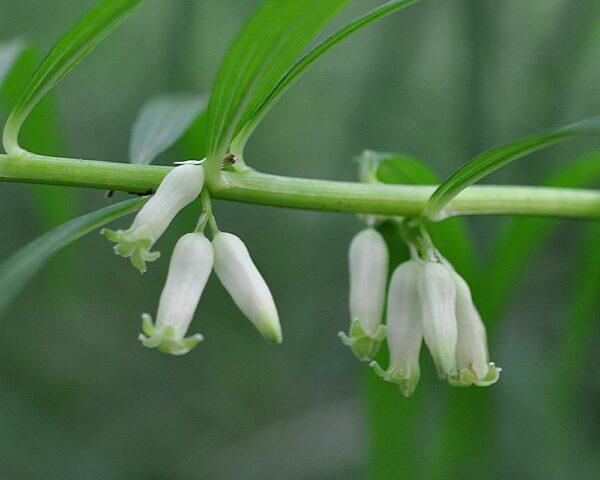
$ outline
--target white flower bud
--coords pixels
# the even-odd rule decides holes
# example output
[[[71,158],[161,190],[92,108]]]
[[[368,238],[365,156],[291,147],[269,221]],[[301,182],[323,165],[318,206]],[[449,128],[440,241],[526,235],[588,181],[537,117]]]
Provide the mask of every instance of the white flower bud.
[[[282,341],[282,332],[276,307],[271,293],[265,281],[253,262],[246,247],[240,238],[230,233],[218,232],[214,237],[212,243],[215,255],[214,269],[221,282],[244,315],[253,323],[266,340],[279,345]]]
[[[390,364],[388,370],[384,371],[375,361],[370,364],[384,380],[398,384],[404,396],[408,397],[413,394],[419,381],[420,373],[419,358],[423,336],[422,323],[423,308],[418,289],[419,283],[423,274],[423,263],[419,260],[411,260],[402,264],[395,270],[390,283],[387,306],[387,339],[390,355]]]
[[[178,355],[185,354],[204,338],[198,334],[185,338],[188,329],[212,269],[214,257],[212,244],[202,233],[189,233],[180,238],[175,247],[170,264],[166,283],[160,298],[157,316],[156,324],[152,326],[152,318],[147,314],[143,314],[143,330],[146,335],[140,335],[140,339],[145,347],[156,348],[164,352]]]
[[[456,363],[456,351],[458,334],[455,308],[456,300],[456,291],[453,279],[453,272],[444,264],[424,261],[423,272],[419,286],[419,291],[423,306],[423,328],[424,338],[436,365],[440,378],[446,378],[454,376],[457,370]]]
[[[117,243],[114,248],[116,254],[130,259],[131,263],[142,273],[146,271],[146,262],[155,260],[160,256],[160,252],[150,252],[151,248],[162,235],[177,213],[200,195],[204,184],[204,168],[196,165],[187,164],[175,168],[165,177],[156,192],[138,213],[130,229],[116,231],[104,229],[100,232],[110,240]]]
[[[456,355],[458,370],[457,375],[449,380],[452,385],[459,386],[469,386],[473,384],[480,386],[487,386],[496,382],[499,378],[501,369],[494,364],[489,362],[489,356],[487,344],[487,337],[485,327],[473,302],[469,286],[459,274],[452,272],[456,291],[456,313],[458,332]]]
[[[387,246],[381,234],[372,228],[367,228],[358,233],[352,241],[349,250],[350,288],[350,309],[351,323],[349,335],[340,332],[340,336],[344,344],[350,346],[357,357],[363,360],[371,360],[376,354],[381,342],[385,337],[385,328],[381,325],[385,299],[389,256]]]

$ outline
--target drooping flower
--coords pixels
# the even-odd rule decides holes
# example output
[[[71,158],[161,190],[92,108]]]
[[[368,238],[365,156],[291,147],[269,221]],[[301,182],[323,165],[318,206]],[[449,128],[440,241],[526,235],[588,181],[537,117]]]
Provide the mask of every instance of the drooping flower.
[[[166,283],[160,298],[156,322],[152,325],[152,318],[147,314],[143,314],[143,332],[140,336],[143,345],[150,348],[157,348],[163,352],[178,355],[186,354],[204,338],[199,334],[186,337],[188,329],[213,266],[214,255],[211,243],[202,233],[190,233],[181,237],[175,247],[170,264]]]
[[[351,322],[349,334],[339,333],[340,338],[345,345],[350,346],[355,355],[360,359],[366,361],[371,360],[375,355],[385,337],[385,327],[381,324],[385,300],[389,256],[387,246],[381,234],[372,228],[367,228],[358,233],[351,243],[349,251],[350,287],[350,310]]]
[[[424,338],[434,360],[440,378],[449,378],[455,376],[457,371],[456,360],[456,353],[458,334],[456,315],[456,290],[453,279],[453,274],[449,268],[441,263],[426,261],[423,265],[423,271],[418,286],[419,293],[422,304],[422,322]]]
[[[456,290],[456,313],[458,332],[456,355],[458,371],[456,375],[447,379],[451,384],[457,386],[469,386],[473,384],[480,386],[490,386],[499,379],[501,369],[489,361],[486,330],[479,314],[473,302],[469,287],[465,280],[457,273],[453,271],[452,275]]]
[[[247,248],[240,238],[230,233],[219,232],[214,235],[212,243],[215,255],[214,269],[221,282],[243,314],[251,321],[265,339],[272,343],[278,344],[282,343],[282,332],[276,307],[271,293],[265,281],[252,260]]]
[[[387,381],[397,383],[403,395],[408,397],[413,394],[419,381],[420,375],[419,357],[422,343],[423,333],[422,324],[423,310],[418,288],[423,271],[423,263],[419,260],[410,260],[397,267],[392,276],[388,293],[387,310],[387,339],[390,355],[389,369],[385,371],[374,361],[370,364],[378,375]]]
[[[142,273],[146,272],[146,262],[154,261],[159,258],[161,252],[150,252],[151,248],[162,235],[178,212],[200,195],[204,184],[204,170],[201,166],[186,164],[175,168],[165,177],[156,192],[138,213],[129,229],[116,231],[104,229],[100,232],[110,240],[117,243],[114,248],[116,254],[130,259],[132,265]]]

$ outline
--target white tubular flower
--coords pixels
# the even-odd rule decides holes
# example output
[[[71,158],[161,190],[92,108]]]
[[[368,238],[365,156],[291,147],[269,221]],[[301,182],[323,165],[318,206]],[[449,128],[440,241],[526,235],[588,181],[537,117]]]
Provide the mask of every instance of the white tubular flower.
[[[161,294],[156,323],[152,325],[152,318],[147,314],[143,314],[143,331],[145,335],[141,334],[140,339],[145,347],[156,348],[163,352],[178,355],[186,354],[204,338],[199,334],[185,338],[186,334],[201,296],[213,267],[214,254],[211,243],[202,233],[189,233],[180,238],[174,249],[165,286]]]
[[[114,248],[116,254],[130,259],[131,263],[143,274],[146,270],[146,262],[154,261],[160,256],[160,252],[150,252],[151,248],[164,232],[178,212],[200,195],[204,184],[204,168],[196,165],[187,164],[175,168],[166,176],[155,193],[138,213],[130,229],[116,231],[104,229],[100,232],[110,240],[117,243]]]
[[[423,306],[423,328],[424,338],[436,365],[440,378],[449,378],[455,376],[457,372],[456,359],[456,351],[458,334],[455,305],[456,301],[456,292],[452,271],[444,264],[426,261],[423,267],[423,274],[419,283],[419,291]]]
[[[469,286],[459,274],[452,272],[456,291],[456,313],[458,332],[458,339],[456,353],[458,371],[456,376],[448,379],[453,386],[469,386],[473,384],[480,386],[488,386],[494,384],[499,378],[501,369],[489,361],[486,330],[479,314],[473,302]]]
[[[398,384],[403,395],[409,397],[414,393],[420,378],[419,358],[423,336],[422,323],[423,308],[418,290],[418,286],[423,272],[423,263],[419,260],[410,260],[397,267],[391,279],[388,295],[387,310],[387,338],[390,354],[390,364],[388,370],[384,371],[375,361],[370,364],[384,380]]]
[[[266,340],[276,344],[282,343],[282,332],[276,307],[271,293],[264,279],[253,262],[245,245],[240,238],[230,233],[218,232],[214,237],[212,243],[215,255],[214,269],[221,282],[244,315],[252,322]]]
[[[369,361],[375,356],[385,336],[385,327],[381,325],[385,299],[389,256],[387,246],[381,234],[372,228],[367,228],[358,233],[352,241],[349,250],[350,288],[350,304],[351,324],[348,336],[341,331],[339,335],[345,345],[350,346],[355,355],[362,360]]]

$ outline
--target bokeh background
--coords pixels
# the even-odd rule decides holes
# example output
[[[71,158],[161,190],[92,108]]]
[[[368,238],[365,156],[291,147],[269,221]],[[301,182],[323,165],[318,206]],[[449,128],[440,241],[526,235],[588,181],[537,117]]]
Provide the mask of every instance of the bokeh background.
[[[340,344],[335,333],[347,327],[347,246],[362,224],[355,216],[287,210],[216,201],[219,225],[243,237],[277,299],[286,339],[282,347],[269,347],[237,310],[214,276],[209,282],[193,325],[207,340],[184,358],[173,358],[142,348],[136,340],[142,311],[155,311],[171,250],[178,236],[193,227],[199,209],[187,208],[159,244],[164,256],[142,277],[94,233],[57,255],[19,297],[2,319],[0,361],[0,478],[13,479],[275,479],[287,480],[469,478],[594,479],[600,475],[599,289],[593,269],[593,233],[584,222],[545,222],[551,233],[540,245],[533,243],[526,269],[507,265],[510,297],[495,300],[483,310],[495,318],[491,344],[492,358],[505,369],[501,381],[489,390],[453,390],[436,380],[427,355],[423,355],[423,382],[416,395],[406,401],[393,386],[379,381]],[[444,176],[487,147],[600,113],[600,3],[595,0],[429,0],[404,10],[356,35],[324,58],[271,112],[249,144],[245,160],[258,169],[279,174],[343,180],[356,179],[354,156],[366,148],[405,153],[422,158]],[[24,144],[44,153],[111,161],[126,161],[130,128],[138,110],[150,97],[169,92],[208,92],[224,50],[259,0],[147,0],[138,12],[93,52],[40,108],[24,136]],[[109,204],[102,191],[0,184],[2,258],[69,218]],[[93,1],[89,0],[1,0],[0,5],[0,41],[24,36],[45,52]],[[517,184],[539,183],[547,173],[593,147],[594,143],[580,141],[533,156],[491,177],[490,182]],[[474,237],[474,258],[482,264],[496,251],[497,236],[512,219],[473,217],[467,224]],[[379,3],[356,0],[333,23],[338,24]],[[475,287],[476,296],[494,297],[494,284],[481,275]],[[158,163],[168,164],[184,155],[180,145],[163,155]],[[5,118],[11,95],[5,93],[0,117]]]

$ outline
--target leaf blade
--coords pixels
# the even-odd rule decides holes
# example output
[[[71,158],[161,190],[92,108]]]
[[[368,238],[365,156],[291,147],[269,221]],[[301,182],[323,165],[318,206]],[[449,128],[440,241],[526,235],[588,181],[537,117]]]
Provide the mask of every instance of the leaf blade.
[[[273,88],[256,107],[249,111],[241,121],[234,142],[239,146],[235,148],[242,151],[246,142],[257,126],[267,113],[282,96],[306,71],[317,60],[328,51],[339,43],[365,27],[376,21],[384,18],[419,1],[420,0],[393,0],[385,3],[350,22],[334,32],[304,55],[289,69]]]
[[[526,155],[565,140],[585,136],[600,135],[600,117],[593,117],[550,132],[529,137],[502,145],[484,152],[456,171],[437,188],[428,201],[423,215],[432,220],[440,220],[451,214],[442,212],[448,203],[466,188],[490,174],[516,160]]]
[[[204,96],[192,94],[167,94],[153,99],[144,105],[140,111],[133,127],[129,150],[129,163],[144,165],[150,164],[161,154],[181,138],[206,107],[207,102]]]
[[[74,219],[43,235],[25,246],[0,264],[0,315],[27,282],[45,263],[52,255],[64,247],[77,240],[86,234],[116,219],[138,210],[146,201],[147,197],[141,197],[118,203]]]
[[[209,144],[207,166],[209,177],[218,171],[220,161],[231,141],[240,121],[253,106],[260,103],[315,35],[348,0],[290,0],[283,2],[276,0],[265,0],[230,46],[218,72],[209,103],[208,112]]]
[[[78,20],[57,42],[46,57],[38,67],[22,92],[5,125],[3,139],[4,146],[7,152],[17,154],[21,152],[18,142],[18,137],[21,126],[41,98],[56,85],[133,11],[143,0],[101,0]]]

